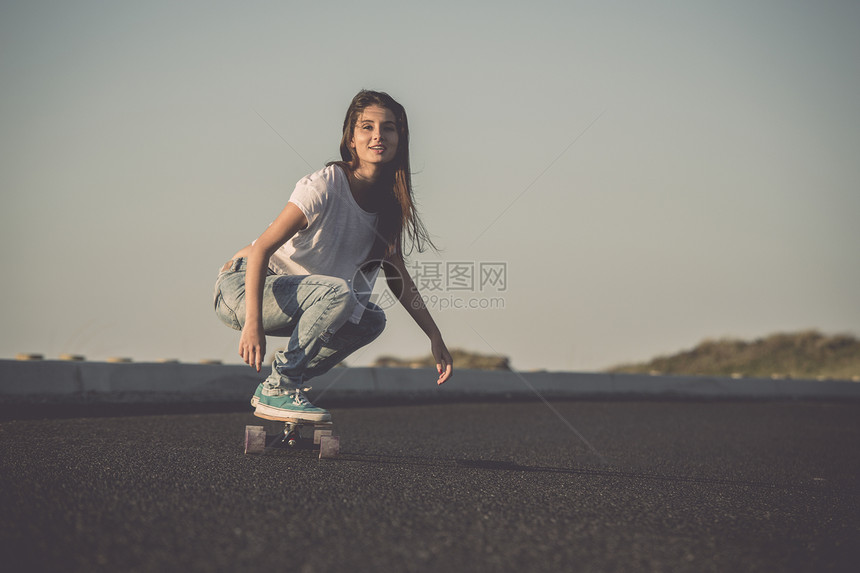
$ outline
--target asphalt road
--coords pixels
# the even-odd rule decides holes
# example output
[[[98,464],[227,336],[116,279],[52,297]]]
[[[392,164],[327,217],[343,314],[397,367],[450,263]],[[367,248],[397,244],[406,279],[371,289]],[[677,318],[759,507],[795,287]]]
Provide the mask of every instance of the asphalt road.
[[[242,453],[243,426],[259,422],[247,412],[5,421],[0,424],[0,561],[3,571],[184,571],[446,571],[856,571],[860,558],[860,403],[571,401],[544,403],[447,404],[333,409],[335,433],[341,436],[341,455],[335,460],[319,460],[312,451],[276,451],[258,457]]]

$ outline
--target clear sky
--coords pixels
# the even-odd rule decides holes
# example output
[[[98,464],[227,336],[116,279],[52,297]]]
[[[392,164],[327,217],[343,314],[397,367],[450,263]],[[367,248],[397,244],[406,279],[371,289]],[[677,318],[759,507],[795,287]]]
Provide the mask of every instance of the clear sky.
[[[444,250],[414,257],[416,271],[441,268],[449,288],[426,293],[456,303],[491,304],[504,308],[433,311],[449,346],[510,356],[515,369],[593,370],[691,347],[705,338],[757,336],[809,328],[860,335],[860,2],[674,1],[394,2],[121,2],[20,0],[0,3],[0,163],[3,312],[0,355],[79,353],[96,360],[113,357],[237,360],[238,333],[220,324],[212,310],[212,290],[218,269],[235,251],[258,236],[283,207],[297,179],[337,158],[340,129],[348,102],[361,87],[386,91],[404,104],[409,114],[415,189],[426,224]],[[402,309],[391,308],[383,336],[347,362],[365,365],[380,355],[417,356],[430,352],[426,339]],[[478,286],[480,264],[504,263],[506,283]],[[451,272],[474,265],[476,286],[468,292]]]

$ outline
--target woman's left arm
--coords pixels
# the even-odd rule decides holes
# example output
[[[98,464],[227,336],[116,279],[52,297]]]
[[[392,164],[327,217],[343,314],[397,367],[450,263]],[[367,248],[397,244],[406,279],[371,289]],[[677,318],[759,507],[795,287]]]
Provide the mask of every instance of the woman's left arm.
[[[431,344],[431,352],[434,357],[439,375],[436,383],[441,385],[453,375],[453,360],[442,338],[441,333],[426,306],[406,267],[405,262],[401,255],[397,253],[386,258],[383,268],[389,286],[397,297],[400,303],[407,311],[419,327],[423,330],[430,340]]]

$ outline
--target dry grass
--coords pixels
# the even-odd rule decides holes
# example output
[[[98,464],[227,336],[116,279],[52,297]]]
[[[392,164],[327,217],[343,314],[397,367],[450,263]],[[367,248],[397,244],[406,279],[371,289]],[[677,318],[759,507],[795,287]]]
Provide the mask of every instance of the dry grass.
[[[756,377],[784,377],[810,379],[821,378],[851,380],[860,376],[860,342],[853,336],[844,334],[827,336],[817,331],[811,330],[797,333],[778,333],[749,342],[736,339],[706,340],[694,348],[674,355],[657,357],[647,363],[622,365],[607,370],[616,373],[641,373],[658,372],[666,374],[705,375]]]

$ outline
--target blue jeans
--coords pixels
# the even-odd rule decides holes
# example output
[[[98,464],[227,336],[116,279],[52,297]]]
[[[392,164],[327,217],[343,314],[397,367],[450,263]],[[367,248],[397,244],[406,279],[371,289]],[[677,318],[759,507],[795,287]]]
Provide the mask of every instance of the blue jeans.
[[[269,271],[264,283],[262,306],[263,329],[267,335],[289,337],[287,347],[276,354],[272,368],[272,373],[263,383],[266,388],[282,387],[289,389],[303,385],[307,380],[325,373],[357,349],[370,343],[382,333],[386,322],[384,312],[376,305],[368,304],[358,324],[348,322],[357,302],[347,282],[338,278],[320,275],[278,275]],[[237,330],[241,330],[245,322],[245,280],[246,258],[234,259],[229,267],[221,271],[216,282],[214,302],[215,312],[224,323]]]

